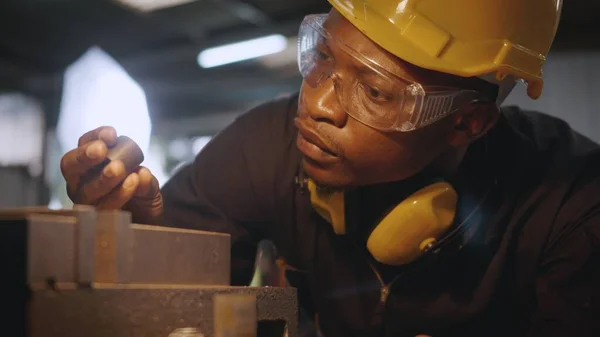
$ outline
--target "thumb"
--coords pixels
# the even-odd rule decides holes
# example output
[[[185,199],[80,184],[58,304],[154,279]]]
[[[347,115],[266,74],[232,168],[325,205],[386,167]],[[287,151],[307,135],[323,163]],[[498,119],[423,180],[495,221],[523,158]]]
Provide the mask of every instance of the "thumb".
[[[124,210],[131,212],[132,220],[135,223],[153,225],[163,225],[162,221],[163,211],[163,202],[161,193],[159,191],[155,196],[151,198],[134,197],[125,205]]]
[[[137,171],[139,178],[139,184],[137,189],[135,193],[135,197],[139,199],[152,199],[160,194],[160,189],[158,181],[155,176],[151,173],[149,169],[145,167],[140,167]]]
[[[162,224],[163,201],[158,181],[152,174],[148,168],[140,167],[137,171],[139,179],[138,187],[132,199],[125,205],[125,209],[131,212],[133,221],[142,224],[153,224],[158,225]]]

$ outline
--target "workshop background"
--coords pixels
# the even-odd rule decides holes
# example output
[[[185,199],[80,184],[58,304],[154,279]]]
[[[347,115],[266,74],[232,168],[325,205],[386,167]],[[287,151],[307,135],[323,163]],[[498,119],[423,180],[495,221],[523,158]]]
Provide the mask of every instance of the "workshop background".
[[[70,207],[59,167],[60,156],[75,146],[80,135],[99,125],[114,125],[119,133],[129,135],[145,149],[147,165],[163,185],[182,164],[190,161],[213,136],[249,108],[261,102],[298,90],[301,82],[296,63],[296,37],[299,24],[306,14],[327,12],[330,7],[326,0],[1,0],[0,5],[0,207],[48,205],[54,208]],[[583,134],[599,142],[600,108],[600,26],[594,22],[600,18],[600,1],[565,0],[558,36],[545,68],[545,92],[537,102],[528,99],[523,88],[517,88],[506,103],[542,111],[562,118]]]

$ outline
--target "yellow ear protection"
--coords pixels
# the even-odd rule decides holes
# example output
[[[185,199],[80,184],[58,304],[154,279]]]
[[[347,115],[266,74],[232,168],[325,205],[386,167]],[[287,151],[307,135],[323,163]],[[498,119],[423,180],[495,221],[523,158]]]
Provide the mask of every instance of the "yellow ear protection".
[[[387,213],[370,234],[367,243],[367,248],[374,258],[379,262],[389,265],[397,266],[407,264],[417,259],[445,235],[452,226],[455,218],[458,196],[454,188],[448,182],[436,182],[418,190],[409,196]],[[318,187],[310,178],[308,182],[311,204],[318,214],[331,224],[336,234],[343,235],[347,233],[346,222],[345,196],[344,192],[326,190]]]

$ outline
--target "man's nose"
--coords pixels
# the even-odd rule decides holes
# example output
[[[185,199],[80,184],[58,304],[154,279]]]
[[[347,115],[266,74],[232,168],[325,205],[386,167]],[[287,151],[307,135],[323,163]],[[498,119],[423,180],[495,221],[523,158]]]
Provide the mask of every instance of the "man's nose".
[[[339,101],[333,79],[330,78],[323,83],[317,88],[312,88],[308,85],[305,94],[308,94],[304,102],[308,105],[308,112],[311,118],[315,120],[332,124],[339,128],[343,127],[347,120],[348,116]]]

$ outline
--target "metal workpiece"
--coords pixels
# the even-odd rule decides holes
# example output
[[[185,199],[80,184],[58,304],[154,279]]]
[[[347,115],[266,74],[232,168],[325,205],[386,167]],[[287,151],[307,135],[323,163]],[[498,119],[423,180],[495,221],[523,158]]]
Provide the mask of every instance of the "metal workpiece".
[[[27,280],[29,284],[46,284],[49,280],[53,280],[50,282],[76,282],[78,277],[76,273],[77,256],[75,230],[77,219],[72,216],[53,215],[41,214],[31,214],[26,217],[27,225],[27,235],[25,244],[27,248]]]
[[[30,337],[107,337],[167,337],[178,329],[194,329],[206,337],[226,336],[215,331],[215,296],[224,295],[245,295],[256,296],[256,337],[297,337],[297,297],[295,288],[261,287],[139,285],[117,285],[97,284],[86,290],[67,289],[53,290],[34,290],[30,306]],[[236,318],[229,318],[230,322]]]
[[[86,285],[95,282],[108,283],[188,284],[215,285],[228,285],[230,281],[230,236],[226,234],[166,227],[132,224],[130,213],[118,211],[95,211],[92,207],[79,206],[71,210],[27,209],[0,211],[0,222],[6,224],[0,230],[7,237],[15,237],[10,243],[16,254],[30,261],[23,261],[23,266],[27,266],[28,283],[47,282],[74,282]],[[12,255],[13,260],[20,257]]]
[[[149,283],[190,284],[215,285],[230,285],[230,236],[226,234],[200,231],[135,224],[129,226],[131,241],[130,245],[131,257],[128,278],[123,281],[127,283]]]
[[[75,233],[76,243],[75,241],[77,255],[76,258],[76,267],[77,282],[83,284],[88,284],[94,281],[95,274],[96,234],[96,227],[98,214],[93,206],[75,205],[71,211],[73,215],[77,218],[77,225]]]
[[[135,171],[144,160],[144,156],[143,152],[139,146],[130,138],[124,135],[117,137],[116,144],[108,150],[106,164],[112,161],[119,160],[123,162],[126,172],[130,173]]]
[[[96,245],[96,271],[95,282],[106,283],[194,284],[211,285],[228,285],[230,281],[230,236],[225,234],[166,227],[143,225],[130,223],[130,214],[117,211],[108,211],[98,213],[98,219]]]
[[[49,279],[53,282],[78,282],[82,280],[89,283],[92,277],[93,271],[85,268],[90,265],[89,260],[93,260],[93,233],[95,225],[95,212],[88,209],[60,210],[51,210],[46,208],[34,207],[35,208],[12,209],[0,211],[0,233],[4,239],[3,244],[4,249],[0,252],[0,260],[6,271],[12,268],[22,269],[26,271],[22,275],[25,279],[27,284],[46,283]],[[12,273],[10,278],[4,278],[4,282],[25,282]]]
[[[226,234],[138,224],[131,224],[131,214],[120,211],[98,211],[88,206],[76,206],[70,210],[52,210],[45,208],[31,208],[0,211],[0,233],[4,240],[0,250],[0,263],[6,272],[0,280],[0,284],[6,293],[1,303],[8,313],[3,316],[4,332],[12,336],[43,337],[67,337],[71,336],[102,337],[138,336],[151,337],[223,337],[235,335],[266,337],[295,337],[298,332],[298,310],[296,289],[289,287],[230,287],[230,236]],[[273,264],[276,252],[261,245],[258,255],[257,273],[260,285],[279,282],[264,282],[279,278],[270,276],[279,274]]]

